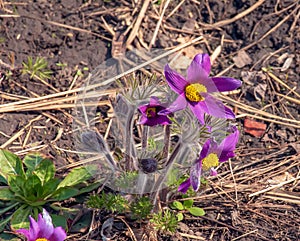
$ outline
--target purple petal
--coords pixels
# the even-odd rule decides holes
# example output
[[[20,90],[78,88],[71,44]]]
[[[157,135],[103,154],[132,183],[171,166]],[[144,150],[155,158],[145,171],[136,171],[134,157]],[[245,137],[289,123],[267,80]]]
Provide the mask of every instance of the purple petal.
[[[183,94],[178,96],[177,98],[169,107],[164,110],[162,110],[157,113],[160,115],[167,115],[171,113],[173,113],[180,110],[185,109],[187,105],[187,101],[186,101],[184,93]]]
[[[167,116],[163,115],[157,115],[156,117],[150,118],[143,116],[141,116],[139,123],[139,124],[144,125],[150,126],[163,125],[167,125],[172,123]]]
[[[179,94],[181,94],[183,93],[185,88],[188,83],[185,79],[184,77],[183,77],[178,73],[170,68],[168,64],[167,64],[164,69],[164,73],[167,81],[169,85],[172,90]]]
[[[202,161],[206,156],[207,158],[207,156],[209,152],[211,141],[211,139],[207,139],[207,140],[202,147],[202,149],[200,153],[199,160],[200,161]]]
[[[209,54],[197,54],[192,61],[187,71],[187,79],[189,83],[203,83],[208,78],[210,71],[211,66]]]
[[[242,82],[239,80],[233,78],[227,77],[212,77],[211,80],[213,81],[219,92],[228,91],[234,90],[241,86]]]
[[[40,235],[43,234],[41,235],[45,238],[49,238],[53,232],[54,229],[51,217],[48,212],[44,209],[43,210],[43,216],[42,218],[39,214],[38,220],[38,224],[40,228]]]
[[[200,104],[201,102],[196,103],[198,104],[193,105],[189,103],[189,106],[194,115],[195,115],[201,124],[203,125],[205,124],[204,115],[204,110],[203,110],[201,105]]]
[[[53,234],[49,237],[49,241],[63,241],[65,240],[67,236],[65,230],[61,227],[56,227],[54,230]]]
[[[159,100],[158,97],[152,96],[150,99],[149,105],[152,106],[160,106],[161,105]]]
[[[236,129],[235,132],[227,136],[221,143],[219,147],[220,154],[219,159],[220,162],[224,162],[231,158],[235,156],[234,151],[239,138],[239,132],[236,127]]]
[[[210,115],[220,118],[234,119],[235,117],[234,112],[233,114],[232,110],[227,107],[220,101],[208,94],[203,94],[203,95],[205,98],[205,100],[200,102],[198,102],[198,104],[203,111]]]
[[[20,229],[16,230],[16,232],[22,234],[26,237],[28,241],[33,241],[31,240],[35,241],[35,239],[30,239],[30,235],[29,230],[25,229]]]
[[[143,115],[145,115],[146,111],[149,106],[148,104],[140,106],[138,108]]]
[[[192,167],[190,173],[190,181],[192,186],[194,190],[195,191],[197,192],[200,186],[200,180],[202,168],[202,163],[203,162],[199,161],[194,165]]]
[[[28,239],[32,240],[36,240],[38,237],[38,233],[39,235],[40,229],[38,224],[30,215],[29,217],[30,223],[29,234],[30,238]],[[40,219],[41,215],[41,214],[38,215]]]
[[[217,176],[217,174],[218,174],[216,169],[212,167],[210,170],[210,175],[213,176]]]
[[[184,193],[188,192],[187,191],[191,185],[190,178],[187,179],[187,180],[180,184],[179,188],[178,186],[178,191]]]

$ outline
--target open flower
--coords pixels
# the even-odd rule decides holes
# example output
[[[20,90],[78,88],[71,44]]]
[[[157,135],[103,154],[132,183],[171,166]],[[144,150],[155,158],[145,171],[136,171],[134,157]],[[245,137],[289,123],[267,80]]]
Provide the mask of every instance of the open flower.
[[[223,140],[219,145],[212,139],[208,139],[203,146],[198,159],[195,163],[191,168],[190,173],[190,177],[179,186],[178,191],[185,193],[191,185],[195,191],[198,191],[200,184],[200,179],[203,172],[210,172],[210,175],[214,176],[217,175],[217,171],[215,169],[219,164],[220,162],[224,162],[231,158],[235,156],[234,150],[238,141],[239,136],[239,132],[237,128],[233,126],[233,132],[225,138]]]
[[[150,100],[149,104],[144,105],[139,107],[138,109],[139,109],[142,115],[140,120],[139,123],[140,124],[146,125],[149,126],[153,126],[161,124],[162,125],[166,125],[171,124],[171,122],[167,116],[158,114],[161,111],[166,109],[166,107],[162,106],[159,101],[157,97],[151,97]]]
[[[230,108],[225,107],[222,102],[214,98],[210,93],[217,92],[230,91],[240,87],[241,81],[233,78],[225,77],[209,77],[211,66],[209,54],[197,54],[192,61],[187,70],[187,77],[186,79],[178,73],[170,68],[167,64],[164,69],[164,74],[169,85],[172,90],[179,94],[177,98],[167,109],[160,112],[162,114],[170,114],[168,113],[184,109],[188,105],[192,111],[197,117],[201,124],[204,124],[204,112],[216,117],[232,119],[236,117]]]
[[[62,227],[58,227],[54,228],[51,217],[50,216],[48,212],[44,209],[43,210],[43,215],[39,214],[37,223],[30,215],[29,218],[30,222],[30,226],[29,230],[25,229],[20,229],[15,231],[17,232],[24,235],[27,239],[29,241],[62,241],[66,239],[66,233]]]

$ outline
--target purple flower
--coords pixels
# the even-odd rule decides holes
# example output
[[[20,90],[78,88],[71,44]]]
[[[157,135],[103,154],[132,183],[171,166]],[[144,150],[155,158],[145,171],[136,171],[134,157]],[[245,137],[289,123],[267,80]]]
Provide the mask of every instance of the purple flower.
[[[210,175],[214,176],[217,175],[217,171],[215,169],[219,164],[220,162],[224,162],[231,158],[235,156],[234,150],[238,141],[239,136],[239,132],[236,127],[233,127],[233,132],[225,138],[223,140],[219,145],[212,139],[208,139],[203,146],[199,157],[195,163],[191,168],[190,173],[190,177],[179,186],[178,191],[185,193],[191,185],[195,191],[198,191],[200,184],[200,178],[203,172],[210,172]]]
[[[166,125],[171,124],[171,122],[167,116],[158,114],[161,111],[165,110],[166,108],[160,104],[160,103],[157,97],[151,97],[150,100],[149,104],[144,105],[139,107],[138,109],[139,109],[142,115],[140,120],[139,123],[140,124],[146,125],[149,126],[153,126],[161,124],[162,125]]]
[[[167,64],[164,69],[164,74],[169,85],[172,90],[179,94],[176,100],[165,110],[161,111],[161,114],[166,114],[184,109],[188,105],[192,111],[197,117],[201,124],[204,124],[204,112],[216,117],[232,119],[236,117],[230,108],[225,107],[222,102],[214,98],[210,93],[216,92],[231,91],[241,86],[241,81],[233,78],[225,77],[209,77],[211,66],[209,54],[197,54],[194,58],[187,70],[187,77],[186,79],[178,73],[170,68]]]
[[[29,216],[30,224],[29,230],[25,229],[20,229],[15,231],[17,232],[24,235],[27,239],[29,241],[38,241],[36,240],[45,241],[62,241],[66,239],[66,233],[62,227],[58,227],[54,228],[51,217],[50,216],[48,212],[44,209],[43,210],[43,215],[39,214],[37,223],[31,216]]]

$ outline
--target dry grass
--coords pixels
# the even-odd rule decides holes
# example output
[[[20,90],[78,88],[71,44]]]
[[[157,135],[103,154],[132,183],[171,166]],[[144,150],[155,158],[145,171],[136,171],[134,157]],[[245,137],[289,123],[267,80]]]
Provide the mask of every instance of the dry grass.
[[[201,236],[184,233],[178,233],[186,240],[220,240],[220,233],[231,233],[232,240],[274,240],[271,232],[278,232],[278,238],[283,233],[287,235],[285,240],[291,240],[288,235],[299,235],[300,203],[300,172],[299,168],[300,158],[299,148],[300,142],[293,142],[295,152],[291,152],[291,144],[274,144],[267,148],[257,148],[249,149],[243,143],[237,152],[237,158],[232,162],[223,165],[218,177],[209,179],[209,187],[199,197],[194,198],[197,204],[209,211],[213,211],[218,214],[212,217],[206,216],[186,220],[201,223]],[[11,113],[37,113],[33,119],[23,125],[13,134],[0,133],[8,138],[6,142],[1,144],[0,148],[10,148],[22,156],[31,151],[42,151],[50,145],[59,153],[73,151],[64,149],[57,144],[63,134],[72,135],[70,130],[56,114],[59,113],[69,120],[73,118],[70,110],[76,108],[77,95],[84,89],[72,87],[67,91],[41,96],[29,97],[10,94],[0,90],[0,113],[2,117]],[[165,30],[172,27],[173,31],[184,32],[189,35],[187,43],[172,48],[163,55],[151,60],[145,60],[145,65],[139,66],[106,81],[114,81],[119,78],[155,62],[161,58],[179,51],[183,51],[186,47],[204,44],[211,50],[211,55],[214,51],[207,40],[201,33],[199,29],[194,31],[176,29],[166,23],[166,19],[170,18],[185,1],[183,0],[168,14],[164,13],[170,1],[163,1],[160,7],[151,6],[157,10],[150,13],[146,12],[150,1],[146,1],[140,6],[141,12],[133,19],[132,23],[125,32],[129,35],[124,45],[129,49],[134,48],[131,44],[135,39],[143,47],[150,49],[155,41],[158,32],[161,28]],[[243,99],[237,98],[240,92],[233,92],[219,97],[235,110],[238,118],[242,119],[247,116],[265,122],[287,127],[300,128],[299,118],[285,117],[280,116],[276,111],[271,112],[251,106]],[[272,94],[280,99],[282,107],[288,109],[288,102],[300,107],[300,94],[273,73],[263,69],[263,73],[268,81],[272,82],[288,90],[287,95],[273,90]],[[31,142],[34,129],[41,128],[41,124],[46,128],[49,120],[62,127],[50,144]],[[232,18],[211,24],[202,24],[202,27],[209,29],[216,29],[232,23],[249,14],[266,1],[260,0],[247,10],[238,14]],[[157,22],[155,33],[148,46],[143,38],[143,29],[139,26],[147,14]],[[299,11],[300,5],[295,2],[289,7],[294,7],[293,11],[285,17],[256,41],[243,48],[243,50],[248,49],[267,37],[289,18],[295,15]],[[113,40],[100,34],[47,20],[31,17],[37,21],[94,35],[100,38],[111,41]],[[86,98],[90,94],[94,96],[109,96],[115,94],[119,89],[109,91],[87,92]],[[108,100],[101,102],[91,102],[83,103],[87,106],[111,105]],[[113,9],[120,14],[132,13],[133,9],[127,8]],[[116,34],[104,20],[103,28],[113,36]],[[7,14],[0,17],[30,17],[28,16],[12,15],[7,9]],[[222,43],[215,53],[216,61],[222,49]],[[0,1],[0,7],[10,8],[7,3]],[[67,163],[73,165],[75,160],[69,158]],[[274,108],[274,103],[270,102],[270,109]],[[300,13],[295,18],[295,25]],[[133,233],[131,233],[132,238],[136,239]],[[28,90],[28,96],[33,96]],[[224,39],[219,39],[221,44]]]

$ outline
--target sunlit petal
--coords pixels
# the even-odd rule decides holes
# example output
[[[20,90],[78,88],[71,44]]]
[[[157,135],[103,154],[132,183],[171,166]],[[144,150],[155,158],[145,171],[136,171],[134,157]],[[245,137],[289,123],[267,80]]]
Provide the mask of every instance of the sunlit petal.
[[[197,54],[192,61],[187,71],[187,81],[190,83],[203,83],[208,78],[210,71],[211,66],[209,54]]]
[[[170,68],[168,64],[167,64],[164,69],[164,73],[167,81],[169,85],[172,90],[179,94],[181,94],[183,93],[185,88],[188,84],[184,77],[183,77],[178,73]]]

